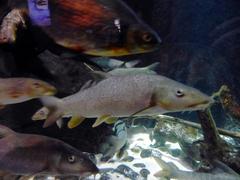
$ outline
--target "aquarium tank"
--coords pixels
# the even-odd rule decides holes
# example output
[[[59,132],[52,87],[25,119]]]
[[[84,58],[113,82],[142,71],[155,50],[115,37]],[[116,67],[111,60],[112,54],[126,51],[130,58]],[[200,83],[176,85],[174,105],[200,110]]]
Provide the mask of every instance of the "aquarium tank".
[[[195,180],[240,180],[240,24],[240,0],[60,0],[0,0],[0,180],[126,180],[156,180],[160,179]]]

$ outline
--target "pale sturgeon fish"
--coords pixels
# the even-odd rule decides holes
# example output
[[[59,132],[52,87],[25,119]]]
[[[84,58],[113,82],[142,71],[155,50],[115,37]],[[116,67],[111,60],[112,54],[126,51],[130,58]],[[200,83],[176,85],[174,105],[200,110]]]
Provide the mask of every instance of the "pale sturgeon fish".
[[[222,172],[219,172],[219,170],[215,173],[195,172],[183,171],[178,169],[173,163],[169,162],[168,163],[159,158],[154,157],[155,161],[160,165],[163,170],[160,171],[155,174],[155,177],[159,177],[160,178],[164,177],[173,179],[184,180],[240,180],[240,176],[234,171],[230,168],[223,164],[224,163],[219,162],[215,163],[218,165],[219,164]]]
[[[70,128],[79,124],[86,118],[97,118],[96,122],[93,125],[94,128],[104,122],[110,123],[118,117],[141,116],[148,116],[161,114],[169,112],[186,111],[200,110],[206,108],[209,104],[213,102],[212,98],[196,89],[185,85],[160,75],[154,75],[136,74],[138,75],[111,76],[90,87],[80,91],[70,96],[60,99],[53,97],[43,97],[41,100],[45,107],[41,109],[33,116],[32,120],[38,120],[46,118],[44,125],[44,127],[48,127],[63,117],[73,117],[69,122]]]
[[[0,106],[4,108],[5,105],[18,103],[30,100],[34,98],[38,98],[42,96],[47,96],[54,95],[57,91],[55,87],[54,87],[48,83],[40,80],[28,78],[0,78]]]

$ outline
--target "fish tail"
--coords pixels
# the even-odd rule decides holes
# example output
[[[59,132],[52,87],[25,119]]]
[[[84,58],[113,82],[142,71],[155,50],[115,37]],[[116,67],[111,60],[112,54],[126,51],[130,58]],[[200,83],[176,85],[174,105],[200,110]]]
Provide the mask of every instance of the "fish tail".
[[[168,163],[164,161],[160,158],[158,157],[154,157],[154,158],[157,163],[157,164],[163,169],[154,174],[155,177],[160,177],[171,178],[175,178],[178,176],[176,175],[179,170],[178,169],[174,164],[170,163]]]
[[[41,97],[40,99],[43,104],[49,111],[49,113],[47,115],[45,122],[43,126],[44,128],[48,127],[61,119],[64,113],[63,112],[63,101],[61,99],[51,96],[44,96],[46,97]]]

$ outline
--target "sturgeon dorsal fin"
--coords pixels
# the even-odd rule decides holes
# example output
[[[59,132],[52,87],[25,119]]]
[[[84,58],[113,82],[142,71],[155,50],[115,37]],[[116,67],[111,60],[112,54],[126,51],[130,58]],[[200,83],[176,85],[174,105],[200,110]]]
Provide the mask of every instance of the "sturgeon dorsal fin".
[[[0,125],[0,138],[2,138],[8,136],[10,134],[14,133],[14,131],[7,127],[2,125]]]
[[[96,80],[100,80],[108,78],[112,76],[111,74],[105,72],[99,71],[93,71],[91,72],[90,72]]]
[[[159,62],[156,62],[152,64],[144,68],[150,69],[148,70],[156,71],[160,64]]]
[[[92,80],[87,81],[84,85],[83,83],[83,85],[79,91],[82,91],[91,87],[97,84],[97,82]]]

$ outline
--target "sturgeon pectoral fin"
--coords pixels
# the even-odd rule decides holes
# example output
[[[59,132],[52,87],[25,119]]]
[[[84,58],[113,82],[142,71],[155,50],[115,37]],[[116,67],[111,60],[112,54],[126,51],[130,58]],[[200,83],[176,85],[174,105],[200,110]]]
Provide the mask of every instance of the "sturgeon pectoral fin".
[[[94,124],[91,126],[94,128],[98,126],[104,122],[108,119],[112,117],[109,115],[101,115],[103,116],[98,117]]]
[[[74,116],[69,120],[69,121],[67,125],[68,127],[68,128],[72,129],[76,127],[82,123],[85,119],[84,117]]]
[[[119,118],[115,117],[110,117],[106,119],[105,122],[107,124],[114,124],[117,120]]]

